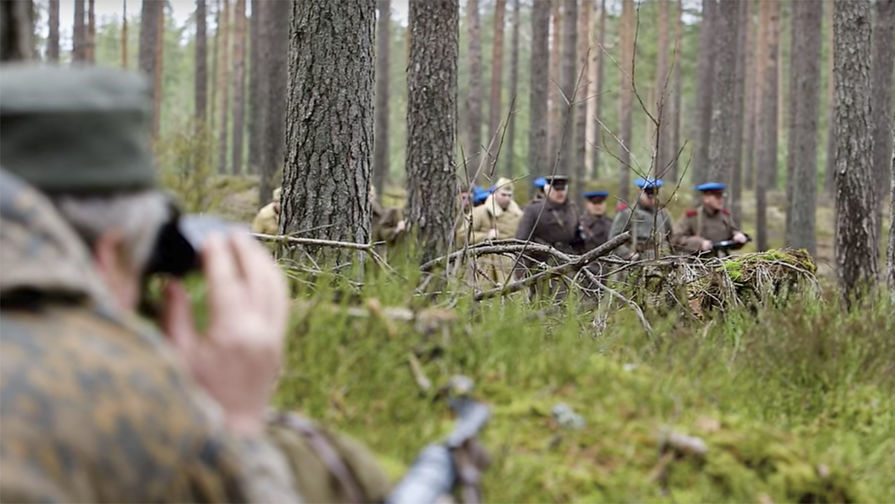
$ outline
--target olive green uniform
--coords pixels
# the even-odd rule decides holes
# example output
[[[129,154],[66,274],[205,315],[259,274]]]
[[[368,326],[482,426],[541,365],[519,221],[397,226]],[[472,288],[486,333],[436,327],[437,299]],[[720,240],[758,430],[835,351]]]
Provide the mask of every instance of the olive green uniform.
[[[696,209],[688,211],[678,222],[675,227],[674,243],[676,248],[692,253],[701,253],[702,241],[707,240],[715,242],[731,239],[738,230],[729,212],[725,209],[713,212],[701,205]],[[710,251],[703,252],[715,256],[722,256],[729,255],[727,251],[720,250]]]
[[[658,241],[660,253],[670,253],[673,230],[672,219],[665,209],[646,208],[638,205],[632,208],[626,208],[618,212],[613,221],[609,235],[609,240],[626,231],[630,231],[631,237],[628,241],[617,248],[615,254],[623,258],[630,258],[635,252],[639,253],[642,259],[654,259],[656,242]]]

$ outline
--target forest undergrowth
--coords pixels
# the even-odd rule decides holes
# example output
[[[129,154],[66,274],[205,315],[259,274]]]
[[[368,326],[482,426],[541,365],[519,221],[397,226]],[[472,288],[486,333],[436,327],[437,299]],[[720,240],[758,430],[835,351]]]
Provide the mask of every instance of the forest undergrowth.
[[[426,443],[440,440],[453,426],[448,407],[437,390],[454,375],[466,375],[476,382],[475,396],[491,405],[494,415],[482,437],[494,459],[483,479],[488,502],[698,501],[802,502],[889,501],[895,500],[895,483],[888,468],[895,467],[895,331],[892,302],[878,296],[847,312],[830,289],[798,296],[772,307],[741,309],[699,323],[668,313],[651,321],[655,333],[649,337],[629,309],[613,311],[602,330],[595,330],[593,303],[568,298],[560,304],[547,299],[530,300],[524,292],[475,304],[471,295],[440,299],[416,293],[420,273],[408,262],[392,274],[369,267],[362,288],[345,277],[292,272],[295,299],[288,339],[287,361],[276,398],[277,406],[301,411],[332,428],[348,432],[371,446],[395,478],[399,476]]]

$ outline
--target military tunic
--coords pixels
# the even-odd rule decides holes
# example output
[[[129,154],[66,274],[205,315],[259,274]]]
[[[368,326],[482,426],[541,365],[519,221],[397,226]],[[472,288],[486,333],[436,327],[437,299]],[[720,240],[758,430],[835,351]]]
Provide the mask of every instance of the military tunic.
[[[712,213],[702,205],[696,209],[688,211],[677,223],[675,229],[674,241],[676,248],[693,253],[703,253],[715,256],[723,256],[729,253],[722,250],[711,251],[701,251],[703,239],[715,242],[731,239],[738,230],[729,211],[723,209]]]
[[[585,252],[593,249],[606,242],[609,237],[609,233],[613,220],[604,215],[596,216],[597,215],[586,214],[581,219],[580,223],[583,235],[584,243],[583,248]]]
[[[384,242],[390,245],[395,243],[403,232],[397,229],[399,223],[403,218],[402,211],[397,208],[388,208],[384,207],[375,201],[371,201],[372,242]]]
[[[279,211],[277,208],[278,203],[272,202],[260,209],[253,221],[252,226],[252,231],[258,233],[276,235],[279,231],[278,225]]]
[[[551,246],[565,253],[574,253],[578,236],[578,215],[573,205],[567,200],[561,205],[547,199],[534,201],[525,208],[518,228],[515,235],[516,239],[525,240],[529,239],[534,242]],[[531,255],[542,262],[547,256],[540,254],[532,253]]]
[[[472,214],[472,227],[469,236],[472,244],[479,243],[486,241],[491,231],[496,231],[495,239],[507,239],[515,236],[523,212],[516,202],[511,200],[506,210],[502,208],[496,203],[493,193],[486,200],[484,204],[474,208]],[[476,262],[477,272],[470,271],[470,277],[475,278],[477,284],[481,275],[485,275],[486,284],[498,284],[504,282],[510,274],[514,261],[512,257],[500,255],[486,255],[478,258]],[[467,235],[459,236],[459,242],[461,246],[466,243]],[[495,285],[485,285],[491,288]]]
[[[667,211],[663,209],[647,208],[637,205],[632,208],[622,208],[616,215],[612,224],[609,235],[610,239],[626,231],[631,231],[631,238],[615,250],[615,254],[623,258],[630,258],[635,252],[640,254],[643,259],[654,259],[656,241],[659,241],[660,254],[663,248],[670,253],[673,228],[671,218]]]

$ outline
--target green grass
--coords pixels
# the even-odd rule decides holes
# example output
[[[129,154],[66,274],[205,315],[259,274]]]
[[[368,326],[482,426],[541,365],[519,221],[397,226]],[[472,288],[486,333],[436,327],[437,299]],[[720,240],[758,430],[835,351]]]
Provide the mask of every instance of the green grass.
[[[396,477],[426,443],[441,438],[452,426],[447,406],[432,392],[419,389],[408,364],[408,354],[416,354],[435,389],[454,374],[469,375],[477,384],[475,395],[493,406],[494,415],[483,437],[495,460],[484,479],[487,500],[496,502],[605,501],[754,501],[764,496],[774,501],[892,501],[895,485],[887,468],[895,467],[895,347],[892,305],[884,300],[849,313],[839,308],[835,296],[795,299],[785,307],[727,314],[700,326],[687,325],[673,316],[653,321],[656,335],[648,338],[627,309],[613,313],[603,334],[595,334],[593,310],[570,299],[556,311],[545,302],[529,302],[521,296],[478,304],[463,295],[450,307],[430,307],[412,291],[419,274],[404,266],[401,277],[371,271],[361,292],[328,278],[296,284],[296,303],[289,337],[288,360],[276,398],[277,406],[301,410],[331,427],[349,432],[370,445]],[[702,438],[709,448],[706,457],[662,452],[662,435],[669,430]],[[585,429],[563,430],[552,417],[551,409],[562,401],[586,419]],[[400,322],[380,315],[379,306],[413,306],[422,322]],[[363,317],[350,314],[348,307],[372,307]]]

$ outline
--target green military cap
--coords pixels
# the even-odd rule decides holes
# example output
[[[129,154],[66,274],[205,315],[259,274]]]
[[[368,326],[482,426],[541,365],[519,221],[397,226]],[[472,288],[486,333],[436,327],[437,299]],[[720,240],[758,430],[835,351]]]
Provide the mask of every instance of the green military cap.
[[[16,174],[43,191],[71,193],[100,193],[130,191],[150,188],[155,185],[155,170],[149,144],[149,134],[151,122],[151,103],[148,84],[139,74],[106,68],[88,67],[67,68],[44,65],[5,65],[0,68],[0,166]]]

